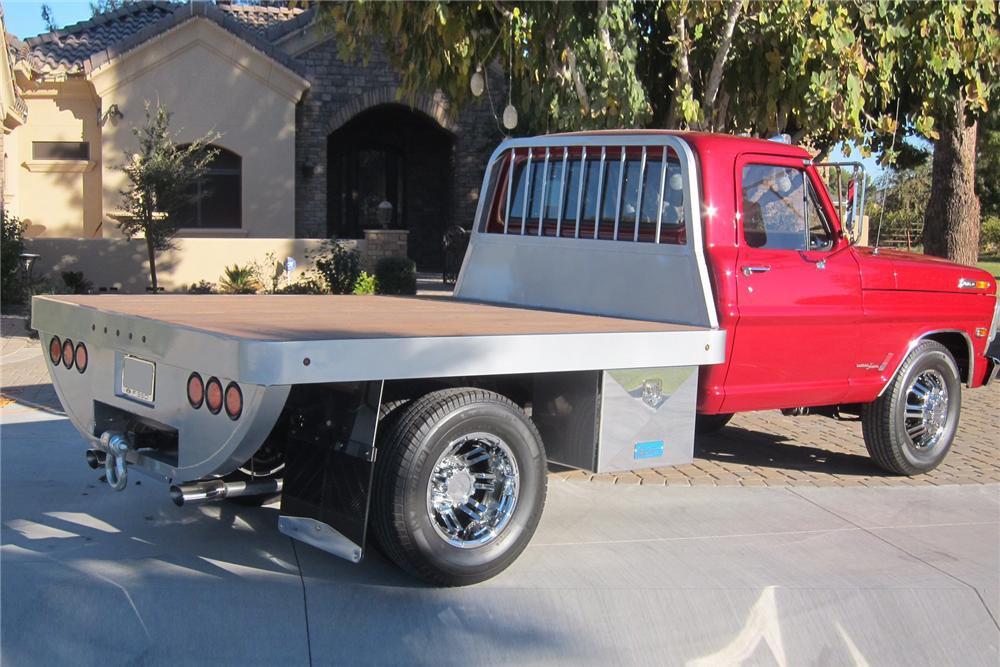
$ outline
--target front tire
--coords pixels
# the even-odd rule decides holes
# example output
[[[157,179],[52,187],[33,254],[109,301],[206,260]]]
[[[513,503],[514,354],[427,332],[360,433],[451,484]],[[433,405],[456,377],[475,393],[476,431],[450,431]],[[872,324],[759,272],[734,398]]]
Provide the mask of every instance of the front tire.
[[[890,472],[903,475],[914,475],[928,472],[938,466],[950,450],[957,429],[961,405],[961,383],[957,364],[948,349],[936,341],[927,340],[918,344],[909,354],[889,386],[879,398],[864,407],[862,417],[864,439],[871,458],[881,467]]]
[[[380,437],[373,490],[372,529],[382,551],[401,568],[433,584],[448,586],[465,585],[487,580],[507,568],[528,544],[540,519],[546,492],[546,462],[540,436],[529,418],[510,400],[494,392],[470,388],[435,391],[409,403]]]

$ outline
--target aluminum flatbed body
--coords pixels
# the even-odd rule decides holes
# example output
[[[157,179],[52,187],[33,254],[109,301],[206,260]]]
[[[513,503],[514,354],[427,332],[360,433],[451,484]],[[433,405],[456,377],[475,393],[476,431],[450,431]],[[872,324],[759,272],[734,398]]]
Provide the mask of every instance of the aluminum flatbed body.
[[[725,332],[704,327],[440,298],[368,296],[256,295],[41,296],[34,301],[34,326],[95,347],[110,347],[154,361],[183,362],[193,368],[210,368],[214,374],[259,386],[375,380],[714,364],[723,361]]]

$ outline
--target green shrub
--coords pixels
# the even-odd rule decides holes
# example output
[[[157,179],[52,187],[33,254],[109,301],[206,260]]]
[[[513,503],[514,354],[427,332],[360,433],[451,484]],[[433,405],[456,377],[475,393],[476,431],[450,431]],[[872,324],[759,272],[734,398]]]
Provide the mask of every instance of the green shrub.
[[[338,294],[351,294],[361,272],[361,261],[360,254],[355,250],[349,250],[334,240],[330,240],[313,256],[316,270],[325,281],[331,293]]]
[[[0,214],[2,218],[2,237],[0,237],[0,299],[5,305],[10,304],[22,303],[26,295],[26,284],[20,268],[20,255],[24,252],[23,235],[25,225],[17,218],[10,215],[4,210]]]
[[[74,294],[89,294],[92,290],[93,286],[92,282],[86,279],[82,271],[66,271],[62,273],[62,279],[69,293]]]
[[[377,262],[375,270],[375,278],[379,294],[404,295],[416,294],[416,266],[412,259],[402,257],[386,257]]]
[[[988,216],[983,219],[980,236],[980,251],[982,255],[1000,255],[1000,217],[994,216]]]
[[[220,278],[219,284],[219,288],[222,293],[229,294],[255,294],[260,288],[260,284],[255,276],[253,267],[249,266],[241,266],[236,264],[226,267],[223,274]]]
[[[190,294],[214,294],[216,291],[215,283],[205,280],[201,280],[189,286],[187,292]]]
[[[357,280],[354,287],[353,294],[358,295],[372,295],[376,293],[377,289],[377,281],[374,276],[366,272],[362,271]]]
[[[325,286],[320,280],[311,277],[301,279],[294,283],[278,288],[275,293],[280,294],[323,294],[327,293]]]

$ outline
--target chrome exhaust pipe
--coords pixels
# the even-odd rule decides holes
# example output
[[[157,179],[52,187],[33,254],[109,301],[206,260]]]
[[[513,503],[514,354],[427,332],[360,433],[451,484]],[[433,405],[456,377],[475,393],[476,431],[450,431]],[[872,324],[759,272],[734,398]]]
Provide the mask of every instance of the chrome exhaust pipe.
[[[173,502],[179,507],[183,506],[188,503],[195,503],[212,501],[241,496],[270,495],[277,494],[282,491],[283,479],[268,479],[246,482],[225,482],[221,480],[206,480],[186,484],[174,485],[170,486],[170,495]]]
[[[87,464],[93,469],[104,468],[107,456],[106,452],[96,449],[90,449],[85,453]]]

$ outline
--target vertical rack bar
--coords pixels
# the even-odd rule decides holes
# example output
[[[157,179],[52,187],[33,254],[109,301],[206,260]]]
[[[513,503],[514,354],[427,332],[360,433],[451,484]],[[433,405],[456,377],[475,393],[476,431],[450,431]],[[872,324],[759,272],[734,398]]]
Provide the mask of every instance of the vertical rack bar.
[[[557,238],[561,237],[561,224],[564,211],[564,206],[566,195],[568,156],[568,147],[563,146],[562,173],[561,183],[559,193],[559,200],[555,235]]]
[[[639,231],[642,207],[642,203],[644,174],[646,169],[647,153],[647,149],[644,145],[642,149],[637,193],[635,225],[634,228],[633,242],[638,242],[639,238]]]
[[[506,236],[508,232],[508,225],[510,217],[512,192],[513,186],[513,178],[516,161],[516,149],[511,148],[510,162],[508,172],[508,184],[506,196],[506,213],[504,219],[504,228],[503,232]]]
[[[663,211],[665,202],[665,194],[667,167],[668,166],[667,155],[667,147],[664,145],[662,149],[662,155],[661,174],[659,190],[659,197],[657,203],[657,216],[655,237],[655,241],[658,245],[660,242]]]
[[[593,238],[597,240],[602,213],[601,209],[602,205],[605,166],[606,158],[606,146],[602,146],[601,151],[601,155],[599,171],[599,176],[597,198],[597,208],[595,212],[595,221]]]
[[[527,218],[530,206],[529,205],[531,193],[532,160],[533,156],[533,151],[530,146],[528,150],[526,166],[526,183],[522,214],[520,235],[525,235]]]
[[[542,237],[544,220],[547,206],[547,189],[549,177],[550,153],[550,148],[546,146],[543,171],[543,181],[538,224],[539,224],[537,235]]]
[[[845,216],[844,195],[842,179],[842,170],[840,166],[836,166],[835,168],[837,172],[838,198],[838,214],[841,224],[845,224]]]
[[[583,208],[583,202],[584,186],[586,178],[586,172],[587,146],[582,147],[580,176],[578,194],[577,212],[575,224],[574,238],[579,239],[580,233],[580,226]]]
[[[619,176],[615,206],[615,215],[613,233],[613,240],[618,240],[620,220],[621,211],[622,207],[623,187],[626,164],[626,146],[621,146],[621,154]]]

